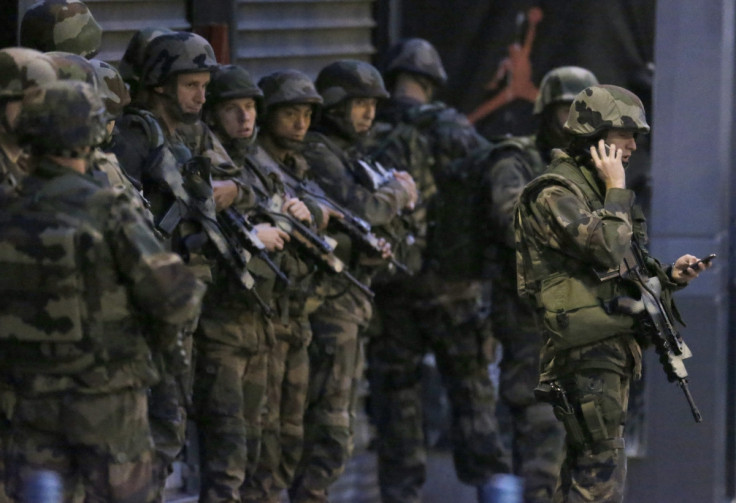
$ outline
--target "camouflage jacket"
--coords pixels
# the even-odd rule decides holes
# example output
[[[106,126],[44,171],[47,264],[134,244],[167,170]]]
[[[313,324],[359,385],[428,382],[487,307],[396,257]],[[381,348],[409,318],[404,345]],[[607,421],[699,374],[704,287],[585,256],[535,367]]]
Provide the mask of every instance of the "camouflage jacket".
[[[624,257],[635,244],[644,254],[650,274],[656,274],[662,281],[663,288],[670,291],[676,288],[660,264],[646,253],[646,226],[643,214],[633,203],[635,195],[628,189],[605,190],[591,166],[577,164],[570,156],[563,154],[552,162],[547,172],[527,185],[521,195],[515,218],[518,285],[519,295],[532,297],[540,316],[545,346],[542,351],[542,365],[555,365],[553,356],[561,351],[590,344],[618,335],[634,334],[634,317],[606,308],[615,297],[637,295],[619,276],[606,281],[599,279],[600,273],[618,269]]]
[[[370,224],[375,233],[389,233],[392,221],[397,218],[409,200],[409,194],[393,175],[389,175],[384,183],[378,186],[371,186],[372,181],[359,174],[360,153],[356,145],[351,145],[339,136],[322,134],[316,131],[310,131],[305,139],[306,147],[304,155],[310,167],[311,178],[319,185],[330,198]],[[343,297],[340,301],[344,306],[340,315],[360,323],[366,323],[372,315],[370,303],[363,293],[359,292],[341,277],[329,276],[325,282],[325,294],[331,297]],[[334,236],[338,243],[335,254],[351,268],[351,272],[362,282],[368,284],[378,269],[377,265],[366,266],[362,261],[364,257],[360,249],[351,240],[346,232]]]
[[[305,139],[306,147],[304,155],[309,165],[312,178],[338,203],[353,211],[356,215],[366,220],[373,226],[387,225],[396,217],[409,201],[409,196],[397,180],[391,179],[375,190],[364,183],[359,176],[354,164],[361,158],[361,153],[356,146],[352,146],[339,137],[310,131]]]
[[[300,192],[295,185],[295,181],[303,179],[309,168],[303,156],[296,151],[284,161],[279,161],[261,142],[257,142],[247,153],[244,165],[256,179],[254,183],[264,187],[271,198],[265,202],[279,212],[286,198],[299,198],[307,207],[312,217],[312,224],[307,226],[312,233],[322,235],[315,224],[323,219],[322,207],[314,197]],[[297,318],[315,310],[322,301],[321,296],[317,292],[317,288],[323,278],[313,258],[295,243],[290,243],[284,250],[280,264],[284,273],[290,278],[290,284],[287,297],[281,298],[278,309],[280,319],[284,325],[288,318]],[[288,300],[288,306],[284,304]]]
[[[408,266],[412,272],[417,273],[423,268],[423,254],[427,245],[427,213],[428,205],[437,191],[433,172],[435,159],[431,151],[431,144],[428,137],[416,126],[403,119],[408,115],[420,104],[414,101],[390,99],[379,108],[374,126],[374,133],[369,139],[366,149],[368,156],[387,167],[408,172],[415,181],[418,193],[418,199],[412,211],[403,211],[393,232],[399,239],[392,242],[394,253],[398,260]]]
[[[172,345],[181,325],[198,315],[204,287],[186,268],[179,257],[165,251],[152,232],[150,224],[122,190],[106,189],[87,175],[79,174],[43,159],[24,181],[17,197],[4,201],[0,216],[0,292],[4,299],[0,316],[0,342],[3,357],[2,368],[9,371],[20,389],[28,393],[73,390],[89,394],[149,385],[155,377],[150,351],[159,352]]]
[[[215,204],[212,194],[210,165],[234,167],[223,147],[216,158],[223,155],[222,162],[213,162],[208,152],[209,130],[203,123],[193,131],[202,135],[192,137],[185,131],[176,131],[168,133],[158,118],[149,111],[134,107],[128,107],[118,122],[117,133],[113,140],[111,150],[117,157],[123,170],[142,190],[150,205],[157,227],[169,240],[171,249],[184,257],[189,265],[201,279],[210,282],[212,262],[208,257],[222,257],[227,255],[227,244],[216,224]],[[211,245],[211,253],[204,249],[205,245]]]
[[[487,217],[491,224],[491,233],[494,237],[493,242],[487,251],[486,258],[487,263],[485,267],[494,281],[494,288],[500,287],[507,293],[515,296],[516,286],[516,274],[515,241],[513,224],[515,208],[520,195],[526,185],[544,171],[546,166],[538,149],[534,136],[502,138],[494,142],[493,151],[490,156],[490,165],[486,172],[487,182],[482,185],[487,192]]]

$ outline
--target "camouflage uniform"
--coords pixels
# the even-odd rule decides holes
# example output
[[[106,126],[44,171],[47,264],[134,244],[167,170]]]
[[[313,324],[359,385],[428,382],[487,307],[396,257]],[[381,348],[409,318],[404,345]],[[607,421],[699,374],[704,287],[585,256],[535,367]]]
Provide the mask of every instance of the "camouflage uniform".
[[[422,361],[428,351],[433,351],[452,407],[451,439],[456,472],[462,482],[478,486],[488,481],[493,473],[509,471],[500,440],[494,412],[495,396],[488,369],[493,353],[493,343],[487,321],[488,308],[484,292],[486,285],[476,276],[449,277],[439,262],[460,260],[454,257],[438,260],[451,246],[430,232],[420,275],[383,289],[378,285],[376,303],[380,311],[382,331],[370,340],[371,403],[377,428],[379,467],[382,502],[419,501],[421,488],[426,478],[426,446],[424,437],[421,386]],[[437,214],[433,190],[443,191],[442,176],[452,162],[489,145],[459,112],[439,102],[424,104],[406,98],[394,101],[380,113],[379,119],[395,124],[393,132],[389,130],[387,140],[413,152],[414,158],[427,159],[422,165],[410,165],[411,174],[418,180],[432,180],[418,185],[429,188],[421,194],[430,199],[423,202],[431,213],[426,217],[429,226]],[[391,49],[385,72],[387,82],[392,82],[402,72],[427,80],[434,86],[442,85],[446,77],[437,53],[427,41],[410,39]],[[413,139],[409,133],[392,140],[401,131],[419,131],[420,139]]]
[[[326,502],[329,487],[343,471],[352,452],[357,383],[362,376],[363,361],[362,346],[359,335],[367,326],[372,315],[372,306],[365,294],[341,278],[332,276],[326,280],[325,291],[327,298],[323,305],[310,316],[313,338],[310,348],[310,389],[305,422],[305,450],[295,481],[290,491],[292,502]],[[360,144],[362,140],[349,122],[349,100],[354,97],[384,98],[388,96],[379,73],[370,64],[346,60],[330,64],[320,72],[316,85],[325,102],[320,122],[307,136],[307,147],[304,153],[310,168],[311,176],[332,199],[374,227],[387,226],[408,203],[410,196],[402,184],[391,175],[382,185],[375,187],[359,175]],[[346,236],[338,236],[339,244],[335,253],[351,267],[351,272],[365,283],[370,280],[371,270],[360,265],[359,252]]]
[[[41,0],[32,5],[24,14],[21,22],[20,37],[21,46],[35,49],[41,52],[61,51],[68,52],[90,58],[97,54],[101,44],[102,30],[85,4],[78,0]]]
[[[597,144],[611,127],[642,133],[649,132],[640,100],[627,90],[614,86],[590,86],[576,96],[564,127],[573,137],[565,153],[560,152],[551,163],[547,172],[530,183],[521,194],[515,222],[519,295],[531,297],[542,333],[543,345],[540,352],[540,386],[557,383],[566,394],[573,412],[567,415],[560,403],[555,403],[555,413],[567,430],[565,456],[553,501],[584,502],[622,502],[626,468],[623,433],[630,381],[640,377],[642,356],[634,316],[607,307],[612,299],[632,295],[620,276],[603,282],[597,273],[619,268],[625,254],[635,248],[645,255],[649,273],[659,276],[664,288],[663,301],[667,302],[671,291],[676,287],[665,270],[646,253],[646,231],[643,213],[633,204],[634,194],[628,189],[606,189],[601,183],[589,153],[589,146]]]
[[[267,338],[256,353],[247,353],[248,367],[235,383],[241,383],[243,396],[233,393],[228,396],[222,391],[203,388],[202,396],[221,395],[221,410],[226,406],[244,416],[247,444],[241,448],[223,434],[227,425],[215,423],[204,431],[203,440],[214,447],[219,440],[219,461],[213,457],[209,462],[227,463],[233,472],[242,471],[239,478],[231,477],[232,489],[239,501],[268,501],[270,487],[264,479],[272,474],[263,472],[273,461],[274,451],[278,446],[278,438],[272,440],[278,431],[280,401],[273,397],[274,364],[284,365],[285,356],[281,339],[284,325],[289,323],[286,293],[273,272],[258,258],[253,258],[250,264],[251,270],[257,280],[259,295],[277,315],[273,320],[266,318],[256,306],[233,302],[238,298],[229,293],[229,307],[219,309],[224,320],[228,316],[234,321],[245,311],[256,312],[262,321],[267,324]],[[229,99],[249,97],[261,104],[263,95],[244,69],[234,66],[224,66],[217,70],[209,87],[206,112],[209,122],[232,154],[237,168],[233,170],[215,169],[215,177],[234,181],[237,185],[255,187],[259,194],[258,203],[277,206],[280,211],[285,193],[277,178],[270,177],[260,162],[254,161],[253,154],[257,148],[251,140],[228,138],[215,118],[218,104]],[[253,203],[249,202],[236,208],[254,223],[258,222],[259,214]],[[202,431],[216,415],[206,409],[199,412]],[[288,253],[275,253],[270,256],[284,270]],[[200,382],[206,382],[207,376],[203,375],[197,382],[196,390],[201,389]],[[238,462],[237,455],[247,456],[247,462]],[[228,441],[233,452],[222,452]],[[244,359],[236,353],[230,360]],[[223,381],[218,386],[234,384]],[[288,271],[289,278],[293,281],[292,271]],[[274,461],[278,469],[279,457]],[[277,425],[272,424],[274,414]],[[206,351],[201,358],[207,358]]]
[[[38,84],[55,81],[56,71],[52,61],[39,52],[31,49],[19,48],[7,48],[0,50],[0,197],[15,192],[25,174],[18,162],[22,154],[14,133],[15,125],[10,123],[5,109],[8,104],[22,99],[24,91]],[[9,501],[5,493],[5,450],[15,399],[11,385],[0,378],[0,503]]]
[[[161,118],[142,108],[130,106],[117,122],[118,130],[113,140],[112,149],[126,173],[142,190],[150,204],[156,225],[166,238],[168,247],[182,256],[197,277],[208,283],[212,282],[213,261],[208,258],[210,247],[221,248],[225,240],[214,224],[215,215],[209,175],[205,171],[212,162],[204,157],[211,137],[206,126],[199,121],[191,125],[197,135],[169,129]],[[192,384],[192,374],[188,371],[178,374],[165,369],[161,382],[150,390],[150,418],[157,451],[157,474],[160,492],[173,461],[181,451],[185,440],[188,402]],[[142,66],[141,85],[150,88],[172,82],[182,73],[211,71],[216,65],[213,50],[203,38],[190,33],[175,32],[155,38],[146,48]],[[197,319],[192,319],[185,331],[184,344],[190,353],[193,342],[192,335],[197,325]],[[173,113],[182,108],[175,99],[170,104]],[[190,209],[169,220],[163,217],[174,215],[184,207]],[[185,180],[183,174],[186,169],[193,174]]]
[[[89,501],[132,502],[148,501],[151,481],[152,442],[146,412],[145,388],[157,379],[151,352],[174,357],[182,366],[181,352],[167,350],[174,347],[179,325],[198,311],[204,287],[188,272],[178,257],[163,250],[146,222],[122,191],[104,189],[88,176],[50,161],[46,154],[69,158],[85,156],[81,148],[99,143],[105,135],[103,104],[92,88],[82,83],[57,82],[32,90],[25,97],[18,127],[20,143],[31,146],[33,171],[24,181],[17,197],[4,201],[0,217],[2,279],[0,285],[6,303],[2,306],[0,335],[3,375],[14,385],[17,396],[10,449],[10,493],[20,499],[24,480],[36,469],[55,470],[62,478],[66,502],[80,480]],[[146,336],[141,320],[162,327],[155,338]]]
[[[496,143],[489,154],[488,184],[489,216],[492,222],[493,235],[497,237],[489,254],[487,267],[493,280],[491,318],[495,337],[503,344],[503,356],[500,366],[500,402],[509,415],[509,432],[513,456],[514,473],[524,479],[524,500],[529,503],[543,503],[551,501],[564,449],[564,429],[556,419],[549,404],[536,401],[533,391],[538,381],[541,337],[535,323],[533,309],[528,300],[519,298],[516,291],[516,266],[513,221],[515,204],[525,185],[542,173],[551,159],[551,148],[564,146],[564,136],[556,109],[557,105],[568,107],[576,95],[585,88],[598,83],[593,74],[579,67],[560,67],[549,72],[543,77],[533,113],[541,119],[538,134],[530,137],[507,138]]]
[[[275,315],[273,321],[275,340],[268,356],[267,402],[263,414],[260,458],[254,471],[250,473],[242,492],[243,502],[279,502],[283,491],[289,487],[302,452],[303,442],[303,419],[309,373],[309,362],[307,350],[312,334],[308,316],[321,302],[314,289],[319,276],[314,263],[299,249],[295,240],[280,255],[279,265],[291,282],[287,289],[281,288],[275,303]],[[217,103],[233,98],[249,97],[254,99],[258,110],[271,110],[286,103],[301,103],[318,107],[322,100],[307,77],[299,72],[285,71],[266,75],[259,83],[263,91],[253,83],[246,71],[239,67],[225,66],[215,74],[209,91]],[[279,212],[286,197],[297,197],[293,185],[285,183],[292,169],[303,172],[306,164],[302,156],[295,150],[288,155],[288,162],[282,162],[260,141],[256,143],[256,131],[250,139],[229,139],[216,127],[218,133],[231,153],[236,163],[247,170],[261,194],[261,202]],[[322,215],[319,205],[314,200],[304,199],[314,221],[321,221]],[[251,213],[251,219],[255,224],[264,217],[257,211]],[[268,122],[261,116],[258,123]],[[267,137],[271,133],[265,125]],[[309,84],[301,89],[301,83]]]

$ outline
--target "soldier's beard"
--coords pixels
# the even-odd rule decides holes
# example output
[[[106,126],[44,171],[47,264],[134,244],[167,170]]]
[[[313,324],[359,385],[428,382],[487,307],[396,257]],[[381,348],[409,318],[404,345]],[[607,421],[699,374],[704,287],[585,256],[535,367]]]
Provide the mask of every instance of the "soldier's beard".
[[[184,111],[176,98],[167,93],[162,95],[164,98],[164,107],[166,112],[174,121],[189,125],[194,124],[200,119],[201,114],[200,112],[194,113],[189,113]]]

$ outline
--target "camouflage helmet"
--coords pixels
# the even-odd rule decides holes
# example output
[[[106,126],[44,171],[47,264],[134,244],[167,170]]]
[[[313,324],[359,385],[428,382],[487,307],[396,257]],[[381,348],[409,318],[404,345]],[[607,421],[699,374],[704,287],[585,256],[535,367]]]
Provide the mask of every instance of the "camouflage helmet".
[[[52,59],[57,69],[57,78],[60,80],[72,80],[84,82],[92,86],[95,90],[99,92],[100,87],[98,78],[94,66],[85,58],[76,54],[66,52],[54,51],[45,54]]]
[[[173,31],[166,28],[150,27],[137,31],[130,40],[119,64],[119,72],[123,80],[128,83],[134,82],[138,82],[140,78],[146,49],[152,40],[163,34],[173,33]]]
[[[389,94],[384,85],[383,79],[380,73],[375,67],[368,63],[356,60],[339,60],[323,68],[319,73],[315,83],[316,88],[323,98],[325,108],[333,107],[351,98],[388,98]]]
[[[634,130],[640,133],[648,133],[650,128],[646,121],[645,112],[642,102],[635,94],[621,87],[610,85],[594,85],[583,90],[575,97],[571,105],[569,117],[564,125],[564,130],[573,135],[586,137],[611,128]]]
[[[405,72],[417,74],[428,78],[437,86],[444,86],[447,81],[447,75],[439,55],[434,46],[429,42],[420,38],[411,38],[402,41],[391,47],[387,53],[383,73],[387,83],[392,82],[398,73]]]
[[[213,72],[212,77],[207,89],[205,106],[209,107],[226,100],[241,98],[253,98],[259,109],[262,105],[263,99],[263,92],[256,84],[248,72],[242,67],[235,65],[221,65]]]
[[[542,79],[534,106],[533,114],[541,114],[546,107],[553,104],[572,102],[579,92],[590,86],[597,85],[598,81],[594,74],[588,70],[577,66],[562,66],[554,69],[546,73]]]
[[[0,49],[0,100],[15,99],[21,99],[25,91],[31,87],[57,80],[57,70],[52,59],[40,52],[32,49],[16,47]]]
[[[25,13],[22,19],[20,33],[20,44],[25,47],[36,49],[42,52],[61,51],[69,52],[86,57],[92,57],[98,53],[101,44],[102,30],[85,4],[78,0],[41,0],[30,7]]]
[[[107,135],[105,109],[100,96],[91,86],[83,82],[73,81],[56,81],[32,88],[25,95],[16,130],[18,135],[18,144],[30,147],[35,154],[52,154],[70,157],[80,157],[78,149],[100,144]]]
[[[217,68],[217,62],[213,49],[207,40],[197,34],[186,32],[175,32],[160,35],[152,40],[145,49],[141,74],[141,84],[147,87],[163,85],[169,77],[184,73],[209,72]]]
[[[128,90],[119,73],[113,66],[103,61],[96,59],[91,59],[90,62],[94,68],[97,75],[100,87],[100,93],[107,111],[111,119],[115,118],[121,115],[125,106],[130,103],[131,99]]]
[[[310,104],[314,107],[322,105],[323,99],[317,91],[313,82],[306,74],[296,70],[286,70],[282,71],[277,71],[265,76],[259,80],[258,85],[263,92],[265,108],[269,108],[275,105],[290,104]]]

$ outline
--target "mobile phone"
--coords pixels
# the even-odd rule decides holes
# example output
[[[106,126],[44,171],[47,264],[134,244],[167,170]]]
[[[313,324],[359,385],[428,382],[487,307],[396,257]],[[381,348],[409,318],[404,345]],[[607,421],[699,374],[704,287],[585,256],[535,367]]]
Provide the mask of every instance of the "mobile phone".
[[[690,268],[694,269],[698,267],[700,263],[709,264],[717,255],[716,256],[715,252],[704,257],[689,265]]]

